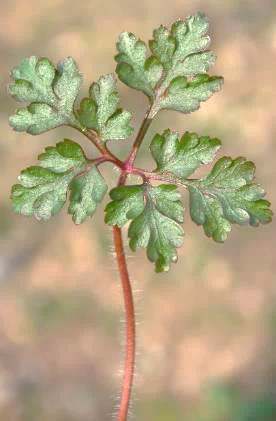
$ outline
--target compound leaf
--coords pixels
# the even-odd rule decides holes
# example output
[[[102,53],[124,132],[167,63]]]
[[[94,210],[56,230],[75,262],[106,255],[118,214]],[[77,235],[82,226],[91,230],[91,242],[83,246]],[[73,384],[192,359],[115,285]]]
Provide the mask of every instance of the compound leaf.
[[[95,130],[100,136],[102,141],[104,142],[109,139],[125,139],[134,131],[129,125],[131,118],[131,113],[120,108],[118,108],[119,98],[115,80],[112,74],[108,74],[101,77],[97,82],[92,84],[89,91],[89,98],[85,98],[81,101],[80,108],[78,115],[80,122],[87,128]]]
[[[96,204],[101,201],[106,191],[107,187],[102,176],[94,165],[90,165],[81,147],[76,143],[67,139],[53,147],[47,147],[44,152],[38,157],[42,166],[36,166],[30,167],[22,171],[19,178],[20,184],[13,185],[11,196],[13,207],[16,212],[28,216],[34,215],[37,219],[46,221],[61,210],[66,201],[68,190],[71,190],[69,213],[73,215],[73,221],[77,224],[84,222],[86,218],[94,213],[96,209]]]
[[[199,225],[203,225],[206,235],[219,242],[225,241],[228,233],[231,229],[231,223],[244,224],[248,224],[256,226],[260,223],[267,223],[271,221],[272,215],[272,211],[269,209],[270,203],[262,198],[266,192],[258,185],[252,182],[254,177],[255,167],[253,163],[242,158],[238,158],[234,160],[228,157],[224,157],[217,162],[208,176],[204,179],[191,181],[188,185],[190,196],[190,210],[192,219]]]
[[[36,135],[64,124],[80,127],[74,113],[74,104],[82,83],[82,77],[78,69],[76,62],[70,57],[66,58],[55,68],[51,62],[46,58],[41,58],[32,56],[25,59],[16,67],[12,70],[11,75],[13,82],[9,86],[9,92],[17,101],[30,102],[31,104],[26,108],[21,108],[17,110],[15,115],[11,116],[9,120],[11,126],[17,131],[25,131],[31,134]]]
[[[220,147],[221,143],[217,138],[211,138],[207,136],[203,136],[199,137],[198,134],[186,132],[179,141],[178,137],[178,133],[165,130],[162,135],[156,134],[151,142],[150,149],[157,164],[157,169],[154,171],[165,172],[171,172],[177,176],[185,178],[189,176],[202,164],[207,164],[212,161],[217,151]]]
[[[117,225],[121,227],[131,220],[128,235],[130,239],[130,248],[135,251],[139,247],[147,248],[147,254],[150,261],[155,262],[156,272],[168,271],[171,262],[177,262],[177,256],[176,247],[182,246],[184,233],[181,224],[183,221],[183,207],[180,200],[180,196],[175,185],[162,185],[155,187],[148,184],[138,186],[123,186],[116,188],[111,191],[111,197],[113,201],[107,205],[105,222],[111,225]]]
[[[116,71],[121,81],[133,88],[144,92],[147,96],[152,97],[154,96],[154,89],[161,77],[163,70],[161,63],[153,56],[146,58],[146,46],[144,42],[139,39],[138,41],[133,33],[123,32],[119,37],[117,44],[117,48],[119,53],[115,58],[118,63]]]

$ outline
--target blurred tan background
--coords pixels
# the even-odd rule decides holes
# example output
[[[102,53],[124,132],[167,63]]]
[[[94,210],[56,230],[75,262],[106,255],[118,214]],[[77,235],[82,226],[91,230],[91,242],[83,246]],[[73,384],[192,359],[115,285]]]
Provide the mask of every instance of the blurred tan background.
[[[114,71],[115,42],[121,31],[128,30],[145,40],[151,38],[152,29],[162,23],[167,24],[200,10],[210,16],[212,47],[218,57],[213,73],[225,77],[224,90],[202,105],[200,111],[187,116],[173,112],[162,112],[153,123],[136,165],[153,168],[147,149],[153,134],[169,127],[182,132],[188,130],[221,138],[224,146],[220,155],[244,156],[256,163],[258,181],[265,186],[270,200],[275,203],[276,101],[276,0],[175,0],[169,1],[83,0],[0,0],[0,48],[1,78],[0,117],[1,121],[0,152],[1,176],[0,231],[0,421],[111,421],[118,400],[123,354],[124,332],[121,292],[112,252],[111,229],[103,224],[103,212],[108,196],[93,218],[81,226],[74,226],[64,211],[46,224],[13,214],[9,199],[9,191],[21,169],[37,163],[36,158],[46,145],[52,145],[66,137],[80,142],[91,157],[96,156],[89,143],[76,132],[63,127],[37,137],[13,132],[7,124],[8,117],[18,105],[5,93],[10,69],[26,55],[46,56],[56,62],[70,54],[77,60],[85,78],[82,94],[86,95],[89,83],[105,73]],[[138,324],[138,349],[135,385],[131,419],[150,421],[276,421],[276,299],[275,224],[258,227],[235,227],[224,246],[206,238],[202,229],[191,223],[187,208],[185,222],[186,237],[184,246],[179,250],[179,261],[168,274],[156,275],[143,250],[134,254],[126,247],[134,287]],[[135,114],[133,122],[137,130],[147,106],[146,96],[119,83],[123,106]],[[109,147],[125,158],[129,146],[127,142],[115,142]],[[110,186],[114,185],[117,175],[108,164],[102,168]]]

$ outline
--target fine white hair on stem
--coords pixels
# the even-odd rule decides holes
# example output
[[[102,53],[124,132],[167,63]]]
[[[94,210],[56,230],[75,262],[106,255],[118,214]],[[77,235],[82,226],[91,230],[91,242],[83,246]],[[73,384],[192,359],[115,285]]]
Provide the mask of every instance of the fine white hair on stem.
[[[126,327],[125,312],[122,310],[119,322],[120,353],[121,357],[120,361],[119,366],[116,371],[116,376],[118,380],[119,385],[123,385],[122,384],[124,373],[125,356],[126,336],[125,338]],[[134,379],[131,399],[129,405],[129,413],[128,417],[131,418],[133,417],[133,413],[132,409],[135,401],[136,403],[139,398],[137,394],[136,386],[141,384],[141,378],[137,369],[137,361],[141,355],[139,343],[136,338],[136,348],[134,370]],[[136,323],[135,322],[136,332],[141,322],[141,312],[137,310],[139,300],[137,300],[137,292],[139,296],[143,290],[134,287],[132,289],[134,302]],[[115,408],[111,418],[116,419],[120,404],[120,399],[121,397],[119,393],[114,399],[115,404],[114,406]],[[136,280],[135,282],[132,278],[131,285],[136,284]],[[118,280],[118,290],[121,286]]]

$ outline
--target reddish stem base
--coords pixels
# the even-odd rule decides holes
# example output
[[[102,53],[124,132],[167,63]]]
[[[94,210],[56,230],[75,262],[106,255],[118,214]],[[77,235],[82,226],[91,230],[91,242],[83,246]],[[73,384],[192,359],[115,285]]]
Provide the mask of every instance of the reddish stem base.
[[[121,229],[116,226],[113,229],[113,237],[117,260],[118,267],[120,274],[120,278],[122,283],[124,302],[126,321],[126,342],[124,375],[122,387],[120,404],[117,421],[126,421],[128,413],[130,399],[133,380],[135,360],[135,320],[133,298],[124,252]]]

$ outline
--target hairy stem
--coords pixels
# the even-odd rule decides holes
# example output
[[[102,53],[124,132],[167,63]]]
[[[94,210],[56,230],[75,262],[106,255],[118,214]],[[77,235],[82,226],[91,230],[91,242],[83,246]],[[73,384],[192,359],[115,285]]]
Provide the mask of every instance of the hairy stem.
[[[122,285],[124,301],[126,324],[126,339],[125,358],[124,375],[121,392],[121,397],[117,421],[126,421],[128,413],[134,374],[135,356],[135,317],[133,299],[131,286],[127,268],[123,245],[121,229],[116,226],[113,229],[113,237],[119,271]]]
[[[117,226],[113,226],[113,238],[119,271],[123,292],[125,312],[126,326],[125,362],[124,369],[124,374],[122,386],[120,403],[117,421],[127,421],[129,407],[134,376],[135,356],[135,344],[136,340],[135,333],[135,316],[132,291],[131,285],[127,268],[123,245],[122,234],[121,229]],[[144,178],[144,172],[139,170],[135,171],[133,164],[140,146],[150,124],[152,120],[149,116],[152,108],[150,107],[146,116],[144,119],[127,160],[123,163],[122,171],[117,186],[124,185],[128,174],[135,173]]]
[[[118,414],[118,421],[127,421],[130,400],[134,374],[135,356],[135,317],[132,291],[123,246],[122,233],[120,228],[114,225],[113,230],[113,238],[117,262],[123,293],[126,324],[126,340],[124,374],[121,392],[120,404]],[[127,166],[110,152],[105,145],[102,145],[96,132],[87,130],[82,132],[97,148],[100,152],[101,156],[95,160],[91,160],[91,164],[99,164],[107,161],[112,162],[121,169],[121,174],[119,180],[118,185],[123,185],[127,179],[127,174],[131,172]],[[140,175],[140,170],[138,170],[138,175]]]
[[[117,421],[127,421],[129,407],[134,376],[135,356],[135,345],[136,341],[135,332],[135,316],[132,289],[129,277],[123,245],[122,234],[121,229],[117,226],[113,226],[113,238],[117,262],[123,293],[124,304],[126,324],[126,335],[125,354],[124,373]],[[96,147],[102,155],[100,157],[90,161],[90,165],[98,165],[107,161],[111,162],[120,168],[121,172],[118,185],[124,185],[128,174],[135,174],[143,178],[144,182],[149,180],[153,173],[142,170],[133,166],[136,156],[147,131],[151,123],[153,118],[157,111],[156,104],[152,103],[143,121],[128,157],[124,163],[110,152],[106,145],[101,142],[98,135],[95,131],[86,129],[81,131]]]

